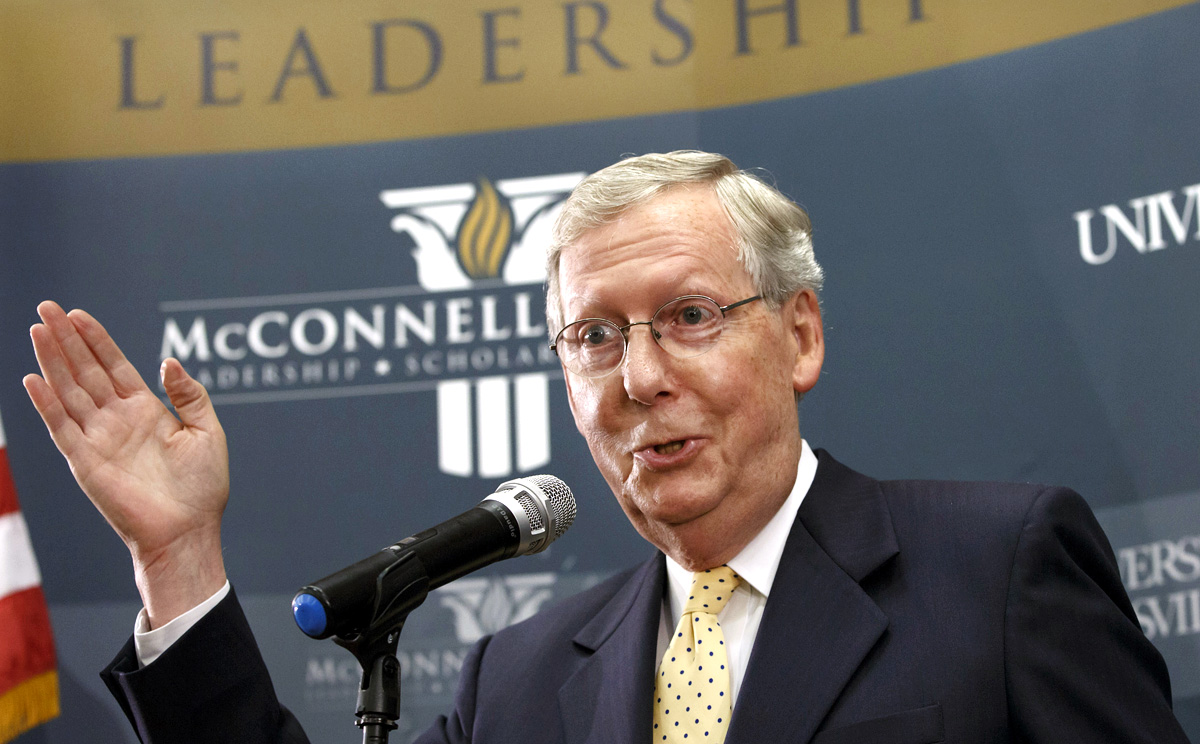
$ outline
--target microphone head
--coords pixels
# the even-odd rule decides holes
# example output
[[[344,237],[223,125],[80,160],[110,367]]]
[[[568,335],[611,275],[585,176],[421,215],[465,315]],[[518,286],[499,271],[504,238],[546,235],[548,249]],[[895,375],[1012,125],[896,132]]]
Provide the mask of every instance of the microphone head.
[[[570,488],[560,479],[554,476],[542,474],[506,481],[500,485],[495,493],[485,499],[496,501],[506,506],[516,519],[520,527],[521,541],[515,555],[524,555],[540,552],[557,539],[570,527],[576,517],[576,503]]]

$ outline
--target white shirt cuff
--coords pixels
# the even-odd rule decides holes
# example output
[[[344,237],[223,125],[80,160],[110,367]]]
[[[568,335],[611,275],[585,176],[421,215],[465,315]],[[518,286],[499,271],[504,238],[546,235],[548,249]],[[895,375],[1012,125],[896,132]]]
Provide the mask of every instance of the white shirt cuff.
[[[134,636],[135,651],[139,664],[139,668],[144,668],[153,662],[221,601],[227,596],[230,590],[228,579],[221,588],[208,599],[157,629],[150,629],[146,609],[141,609],[135,621]]]

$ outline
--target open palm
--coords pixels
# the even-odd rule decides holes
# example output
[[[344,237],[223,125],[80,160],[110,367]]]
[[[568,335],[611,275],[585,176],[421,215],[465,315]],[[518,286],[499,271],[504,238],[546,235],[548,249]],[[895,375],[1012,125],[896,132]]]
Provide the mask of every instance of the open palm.
[[[68,315],[54,302],[44,302],[37,308],[43,322],[31,327],[31,337],[42,374],[25,377],[26,389],[82,489],[129,547],[148,608],[145,583],[160,575],[178,581],[180,573],[212,572],[219,563],[220,519],[228,497],[228,458],[225,437],[203,386],[188,376],[176,359],[163,364],[164,386],[180,418],[173,415],[147,386],[103,327],[87,313],[76,309]],[[204,584],[211,584],[212,578],[206,574]]]

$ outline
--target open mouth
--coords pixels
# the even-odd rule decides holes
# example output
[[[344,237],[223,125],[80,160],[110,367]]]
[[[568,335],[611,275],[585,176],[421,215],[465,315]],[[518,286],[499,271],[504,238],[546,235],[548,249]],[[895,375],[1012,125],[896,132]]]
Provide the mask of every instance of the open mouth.
[[[684,445],[684,441],[680,440],[675,441],[664,444],[654,445],[653,449],[659,454],[668,455],[680,451]]]

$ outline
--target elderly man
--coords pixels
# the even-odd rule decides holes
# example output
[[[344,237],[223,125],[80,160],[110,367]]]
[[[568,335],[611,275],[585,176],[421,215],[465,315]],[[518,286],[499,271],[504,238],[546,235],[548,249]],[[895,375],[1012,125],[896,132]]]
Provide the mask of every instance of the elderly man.
[[[1171,712],[1167,669],[1138,627],[1105,538],[1082,499],[1068,490],[1017,485],[874,481],[811,449],[800,436],[796,401],[816,384],[825,354],[818,293],[822,280],[804,211],[718,154],[681,152],[627,159],[581,182],[563,209],[549,253],[547,311],[577,427],[629,520],[662,555],[480,643],[465,662],[455,710],[422,737],[421,742],[894,742],[987,741],[1186,742]],[[43,375],[26,377],[27,390],[86,493],[128,544],[145,607],[135,637],[104,675],[145,741],[304,741],[297,723],[278,703],[222,568],[219,529],[228,489],[224,438],[205,391],[172,359],[163,363],[163,382],[180,419],[161,406],[95,319],[45,303],[31,333]]]

